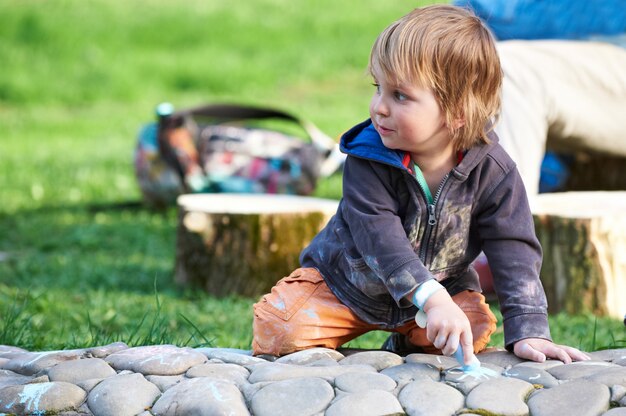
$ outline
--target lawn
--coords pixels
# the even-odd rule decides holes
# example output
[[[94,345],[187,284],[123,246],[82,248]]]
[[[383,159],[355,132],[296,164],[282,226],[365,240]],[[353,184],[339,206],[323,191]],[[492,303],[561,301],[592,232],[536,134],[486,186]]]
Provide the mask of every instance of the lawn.
[[[250,348],[253,299],[237,297],[217,299],[197,291],[177,287],[173,282],[176,209],[156,213],[141,206],[132,164],[137,132],[143,124],[152,121],[155,104],[167,100],[179,108],[211,102],[232,102],[279,107],[311,120],[333,138],[368,115],[367,107],[372,88],[365,71],[369,49],[379,30],[421,2],[331,1],[248,0],[244,2],[137,0],[133,1],[73,0],[54,2],[8,0],[0,4],[0,124],[3,128],[0,143],[0,343],[42,350],[92,346],[120,340],[132,345],[163,343]],[[624,326],[615,319],[561,315],[550,317],[555,340],[588,350],[624,344]],[[316,195],[338,199],[341,191],[336,178],[321,183]],[[357,339],[351,346],[377,348],[386,334],[373,333]],[[501,328],[492,341],[497,346],[502,344]]]

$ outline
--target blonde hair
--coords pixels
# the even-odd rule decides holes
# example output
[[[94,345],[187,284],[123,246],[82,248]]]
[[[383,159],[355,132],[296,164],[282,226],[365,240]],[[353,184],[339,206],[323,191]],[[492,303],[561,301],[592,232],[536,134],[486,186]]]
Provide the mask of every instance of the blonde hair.
[[[492,127],[500,107],[500,89],[502,81],[502,72],[493,36],[480,19],[467,9],[448,5],[433,5],[414,10],[389,26],[379,35],[373,46],[368,67],[369,74],[382,73],[386,78],[399,84],[408,83],[431,89],[440,105],[457,151],[464,150],[480,142],[488,142],[487,133]],[[460,120],[464,121],[462,126],[456,128]]]

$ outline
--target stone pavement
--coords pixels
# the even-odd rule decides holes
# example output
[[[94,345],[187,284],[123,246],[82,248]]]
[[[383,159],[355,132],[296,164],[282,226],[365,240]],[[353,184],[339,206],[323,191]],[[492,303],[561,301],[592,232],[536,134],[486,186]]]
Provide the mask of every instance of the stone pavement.
[[[252,357],[249,351],[219,348],[182,348],[171,345],[129,347],[121,342],[100,347],[76,350],[32,352],[9,346],[0,346],[0,414],[125,416],[130,415],[247,415],[266,416],[297,415],[356,416],[379,415],[489,415],[522,416],[589,415],[626,416],[626,349],[592,352],[592,361],[564,365],[559,361],[536,363],[522,361],[506,351],[494,350],[478,355],[486,374],[464,374],[452,358],[425,354],[412,354],[404,357],[385,351],[367,351],[315,349],[300,352],[276,359],[272,357]]]

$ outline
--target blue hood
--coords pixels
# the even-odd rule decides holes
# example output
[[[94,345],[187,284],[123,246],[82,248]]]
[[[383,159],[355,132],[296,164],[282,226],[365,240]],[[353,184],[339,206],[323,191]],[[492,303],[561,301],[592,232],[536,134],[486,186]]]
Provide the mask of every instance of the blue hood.
[[[402,163],[404,155],[404,151],[393,150],[385,147],[378,133],[375,129],[372,122],[368,119],[349,130],[341,137],[340,144],[341,151],[349,155],[355,156],[384,163],[406,170],[406,168]]]

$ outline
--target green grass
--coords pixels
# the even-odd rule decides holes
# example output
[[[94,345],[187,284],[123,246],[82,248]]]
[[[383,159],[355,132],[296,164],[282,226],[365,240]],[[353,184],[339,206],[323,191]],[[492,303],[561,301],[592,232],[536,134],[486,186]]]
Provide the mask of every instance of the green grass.
[[[152,212],[134,204],[141,199],[133,175],[132,159],[136,135],[141,125],[152,120],[154,105],[167,100],[180,108],[210,102],[231,102],[273,106],[287,110],[312,121],[334,138],[366,116],[371,87],[365,68],[371,44],[380,30],[421,2],[339,1],[294,2],[286,0],[251,0],[243,2],[139,0],[126,2],[98,0],[64,0],[53,2],[7,0],[0,4],[0,124],[3,133],[0,142],[0,343],[32,349],[53,349],[100,345],[117,340],[134,345],[161,343],[250,348],[253,299],[233,297],[220,300],[195,291],[179,289],[173,282],[176,211]],[[588,349],[624,344],[624,330],[619,321],[560,315],[551,318],[555,340]],[[332,198],[341,196],[337,177],[320,183],[317,195]],[[357,339],[350,346],[377,348],[387,334],[376,332]],[[502,344],[501,333],[495,334],[494,344]]]

